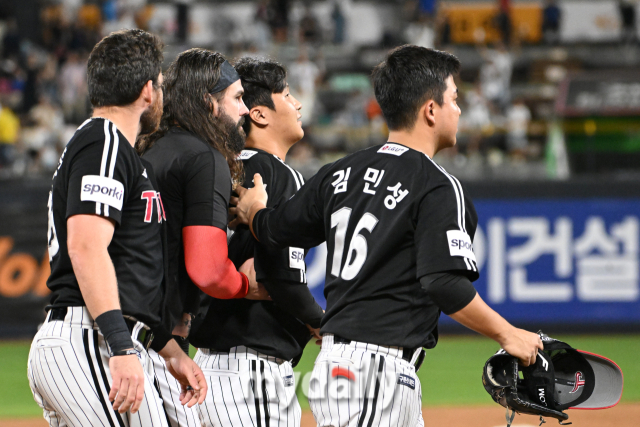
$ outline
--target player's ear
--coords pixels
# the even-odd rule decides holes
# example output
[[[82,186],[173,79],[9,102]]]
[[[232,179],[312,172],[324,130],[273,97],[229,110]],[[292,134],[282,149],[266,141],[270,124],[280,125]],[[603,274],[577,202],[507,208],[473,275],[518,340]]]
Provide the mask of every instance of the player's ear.
[[[421,114],[422,116],[429,126],[434,126],[436,122],[436,107],[437,105],[434,100],[430,99],[421,107]]]
[[[218,102],[215,97],[211,94],[208,93],[204,95],[205,99],[205,102],[207,106],[212,113],[214,117],[217,117],[218,115],[219,110],[219,106]]]
[[[153,100],[153,93],[154,91],[153,84],[152,80],[149,80],[143,87],[141,91],[139,96],[138,101],[142,101],[145,105],[144,106],[145,108],[152,104]]]
[[[249,116],[252,122],[260,126],[265,126],[269,124],[268,109],[264,106],[256,106],[251,108],[249,112]]]

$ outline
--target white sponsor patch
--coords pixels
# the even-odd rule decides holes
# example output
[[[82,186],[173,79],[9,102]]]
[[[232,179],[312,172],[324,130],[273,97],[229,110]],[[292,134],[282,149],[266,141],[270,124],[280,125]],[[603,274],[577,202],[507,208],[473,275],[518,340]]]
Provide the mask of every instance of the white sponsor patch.
[[[242,150],[241,154],[238,156],[239,160],[246,160],[257,154],[257,151],[249,150]]]
[[[447,233],[447,238],[449,246],[450,256],[462,256],[471,260],[475,262],[476,260],[473,250],[473,246],[470,237],[465,232],[458,230],[448,230]]]
[[[115,179],[94,175],[86,175],[82,177],[81,194],[81,201],[90,201],[105,204],[121,211],[122,209],[124,197],[124,185]]]
[[[289,247],[289,268],[299,269],[305,272],[306,268],[304,260],[305,255],[303,249],[294,247]]]
[[[391,154],[397,156],[399,156],[403,154],[410,149],[396,144],[388,143],[381,147],[378,151],[378,153],[382,153]]]

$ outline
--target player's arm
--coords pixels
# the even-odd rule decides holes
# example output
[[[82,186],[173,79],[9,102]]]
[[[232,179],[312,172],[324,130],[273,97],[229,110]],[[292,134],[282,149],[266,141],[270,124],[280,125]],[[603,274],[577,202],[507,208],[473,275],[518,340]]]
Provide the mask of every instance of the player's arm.
[[[290,281],[280,280],[276,281],[263,281],[264,286],[275,303],[282,309],[303,322],[315,329],[319,328],[324,312],[311,293],[308,287],[305,283],[298,283]]]
[[[171,339],[159,353],[165,360],[167,367],[174,378],[180,383],[181,387],[180,401],[182,405],[186,405],[190,408],[196,404],[202,404],[206,396],[208,387],[201,368],[188,356],[174,339]]]
[[[520,359],[524,366],[535,363],[535,359],[538,348],[542,349],[542,344],[538,335],[512,326],[481,299],[471,282],[462,271],[452,271],[448,272],[427,274],[420,279],[421,287],[443,312],[461,324],[496,341],[510,354]]]
[[[70,162],[67,203],[67,247],[69,255],[79,287],[88,310],[98,325],[108,344],[112,354],[109,361],[112,383],[109,399],[113,402],[113,408],[121,413],[129,410],[133,413],[137,412],[144,396],[144,375],[142,367],[134,350],[131,334],[123,318],[119,302],[117,281],[113,264],[108,252],[108,248],[114,233],[115,226],[121,219],[122,203],[128,193],[126,186],[127,162],[120,158],[120,154],[110,156],[109,162],[116,161],[115,165],[109,167],[113,170],[112,179],[101,175],[101,161],[104,154],[105,141],[95,141],[87,144]],[[105,187],[116,190],[105,195],[98,190]]]
[[[238,271],[228,257],[227,236],[226,232],[228,197],[230,183],[227,163],[217,162],[212,153],[195,155],[185,168],[184,226],[182,232],[186,268],[190,278],[201,290],[211,296],[221,299],[243,298],[249,296],[267,298],[266,291],[260,291],[260,287],[255,281],[251,281],[243,268]]]
[[[420,279],[421,287],[443,312],[465,326],[495,340],[512,355],[518,357],[526,367],[535,361],[538,348],[542,349],[542,343],[537,335],[514,327],[484,303],[471,283],[471,279],[475,280],[478,276],[472,244],[472,237],[468,233],[469,225],[459,187],[441,176],[436,176],[431,180],[435,183],[432,188],[426,188],[418,207],[415,238],[417,261],[417,275]]]

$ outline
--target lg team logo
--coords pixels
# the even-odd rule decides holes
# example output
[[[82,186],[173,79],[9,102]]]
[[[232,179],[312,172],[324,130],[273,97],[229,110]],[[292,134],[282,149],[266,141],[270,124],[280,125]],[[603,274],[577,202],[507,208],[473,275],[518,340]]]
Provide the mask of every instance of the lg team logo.
[[[581,387],[585,385],[586,383],[583,375],[582,372],[578,371],[577,373],[576,371],[575,378],[576,378],[574,388],[568,393],[576,393],[579,389]]]
[[[152,219],[153,209],[154,204],[153,201],[155,200],[157,208],[158,216],[157,222],[161,223],[163,219],[166,221],[166,217],[164,209],[160,195],[160,193],[155,191],[150,190],[148,191],[142,191],[141,199],[146,199],[146,207],[144,220],[146,223],[150,223]]]
[[[402,145],[392,144],[386,144],[378,150],[378,153],[393,154],[391,155],[399,156],[403,154],[407,151],[409,150],[409,148],[401,146]]]

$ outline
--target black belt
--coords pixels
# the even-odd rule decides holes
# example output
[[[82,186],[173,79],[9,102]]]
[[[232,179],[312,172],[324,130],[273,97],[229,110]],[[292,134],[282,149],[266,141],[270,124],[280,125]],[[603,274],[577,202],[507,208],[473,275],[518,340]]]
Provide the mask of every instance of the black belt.
[[[406,361],[410,363],[413,356],[417,349],[418,348],[407,348],[403,347],[402,357],[401,358]],[[417,372],[420,368],[424,360],[425,354],[425,350],[420,348],[420,353],[414,365]],[[349,344],[353,341],[334,334],[334,343],[339,344]]]
[[[143,345],[146,351],[149,347],[153,339],[153,334],[150,330],[143,327],[138,332],[136,337],[131,336]],[[60,307],[56,308],[51,308],[50,313],[49,321],[64,320],[66,316],[68,309],[67,307]],[[126,324],[131,334],[133,334],[133,331],[138,322],[134,320],[128,318],[124,318]]]

